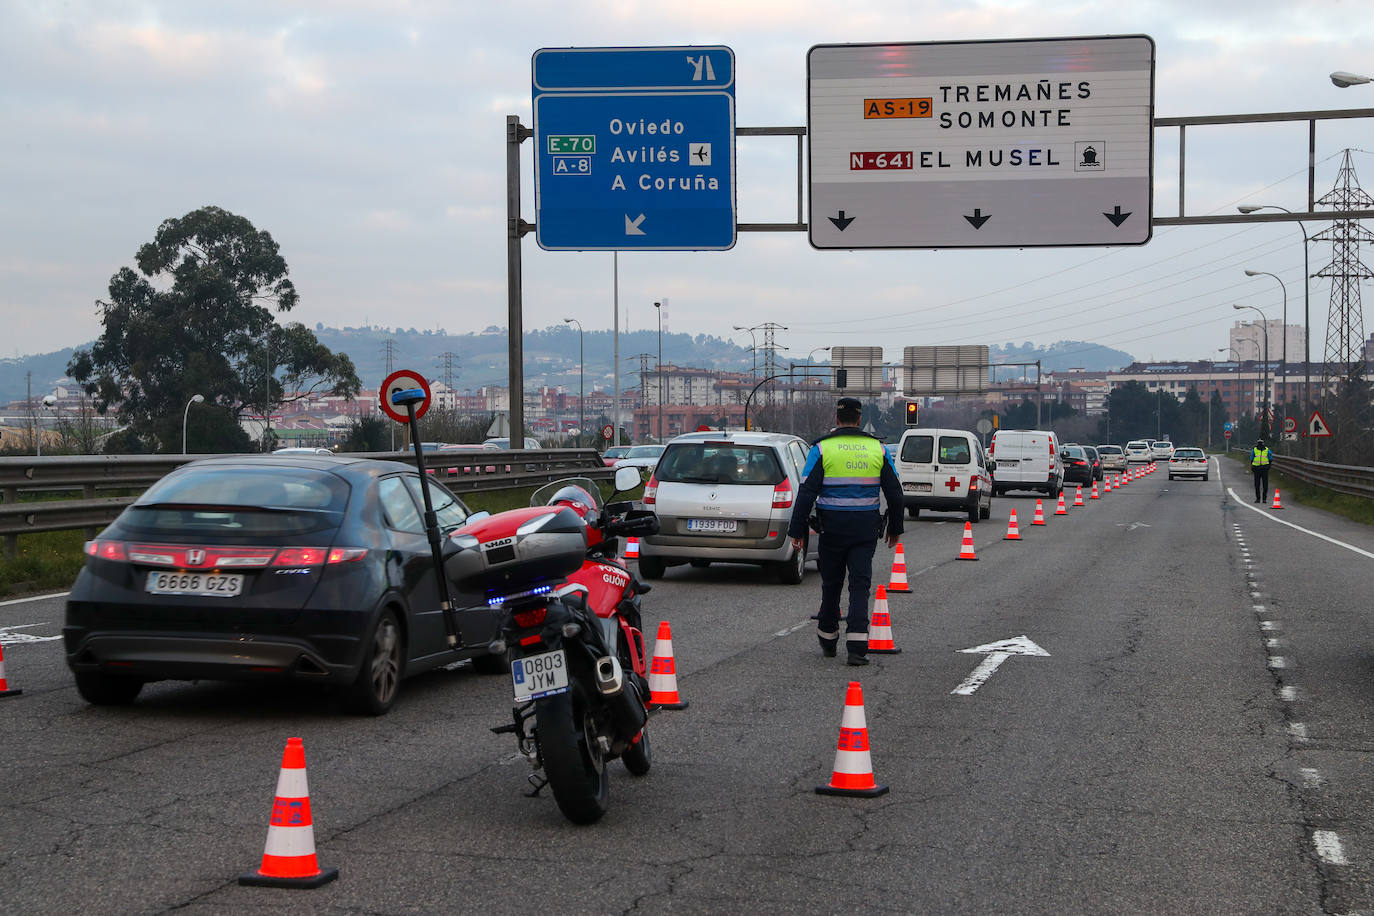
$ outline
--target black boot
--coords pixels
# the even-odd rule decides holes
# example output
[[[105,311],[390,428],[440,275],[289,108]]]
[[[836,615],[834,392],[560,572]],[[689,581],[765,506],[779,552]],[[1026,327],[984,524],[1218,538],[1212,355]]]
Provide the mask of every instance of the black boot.
[[[847,660],[847,664],[851,666],[866,666],[870,663],[866,656],[853,653],[849,653]]]
[[[838,640],[828,640],[818,637],[818,641],[820,645],[823,656],[828,658],[836,656]]]

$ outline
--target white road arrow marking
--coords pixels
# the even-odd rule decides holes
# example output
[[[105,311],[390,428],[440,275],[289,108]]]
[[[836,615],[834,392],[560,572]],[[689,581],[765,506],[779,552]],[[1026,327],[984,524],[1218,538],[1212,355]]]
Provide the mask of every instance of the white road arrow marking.
[[[1148,524],[1139,522],[1133,522],[1131,523],[1116,523],[1116,527],[1127,527],[1129,531],[1133,531],[1139,528],[1147,528],[1152,527]]]
[[[14,631],[45,625],[43,624],[27,624],[0,628],[0,644],[11,645],[22,643],[43,642],[61,640],[62,636],[38,636],[27,633],[20,633]]]
[[[983,685],[1005,660],[1013,655],[1019,655],[1049,657],[1049,653],[1023,635],[1017,637],[958,651],[962,653],[983,654],[987,656],[962,683],[951,692],[952,695],[971,695]]]
[[[639,228],[640,224],[645,220],[645,214],[641,213],[638,217],[632,220],[627,213],[625,217],[625,235],[645,235],[645,232]]]

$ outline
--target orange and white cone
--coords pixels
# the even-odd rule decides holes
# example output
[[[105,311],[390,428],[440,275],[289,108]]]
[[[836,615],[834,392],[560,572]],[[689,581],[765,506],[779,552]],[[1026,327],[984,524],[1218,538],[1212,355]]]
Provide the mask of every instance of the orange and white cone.
[[[1032,526],[1042,526],[1046,525],[1043,509],[1042,500],[1037,497],[1035,512],[1033,517]]]
[[[887,786],[877,784],[873,773],[861,684],[852,680],[848,685],[831,780],[827,785],[815,787],[816,794],[858,797],[877,797],[889,791]]]
[[[661,621],[659,627],[649,673],[650,700],[648,705],[652,708],[677,709],[687,708],[688,703],[680,698],[677,685],[675,662],[670,626],[667,621]]]
[[[0,697],[11,696],[22,694],[22,690],[17,688],[9,688],[5,673],[3,644],[0,644]]]
[[[890,614],[885,586],[880,585],[876,587],[874,607],[868,633],[868,653],[895,654],[902,650],[895,646],[891,626]]]
[[[639,539],[635,537],[629,537],[626,541],[625,551],[624,555],[626,559],[637,559],[640,554],[640,548]]]
[[[1128,471],[1120,477],[1117,484],[1118,488],[1123,487],[1129,483],[1132,478],[1133,471]]]
[[[338,868],[321,869],[317,863],[313,832],[313,826],[302,738],[294,737],[288,739],[284,752],[261,866],[258,871],[239,875],[240,885],[294,888],[315,888],[338,877]]]
[[[960,551],[956,559],[963,560],[976,560],[979,558],[975,555],[972,534],[971,522],[966,521]]]
[[[1059,495],[1056,509],[1054,513],[1056,515],[1068,515],[1064,494],[1063,495],[1062,489]]]
[[[1100,499],[1099,490],[1096,479],[1092,484],[1089,500],[1096,500]]]
[[[1282,508],[1279,491],[1279,489],[1275,487],[1273,500],[1270,508],[1273,510],[1278,510]],[[0,670],[0,674],[3,674],[2,670]],[[4,683],[0,680],[0,684]]]
[[[896,544],[890,580],[886,591],[901,593],[907,593],[911,592],[907,577],[903,546],[900,542]]]
[[[1010,513],[1007,531],[1003,538],[1006,540],[1020,540],[1017,516],[1014,508]]]
[[[1073,507],[1084,507],[1083,494],[1081,484],[1076,489],[1076,495],[1073,503]]]

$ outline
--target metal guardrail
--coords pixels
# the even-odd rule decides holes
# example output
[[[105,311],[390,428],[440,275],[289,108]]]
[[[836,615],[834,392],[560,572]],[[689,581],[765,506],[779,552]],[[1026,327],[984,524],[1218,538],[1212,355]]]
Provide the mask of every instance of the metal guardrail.
[[[1273,459],[1275,469],[1287,476],[1317,486],[1350,495],[1374,499],[1374,468],[1368,467],[1327,464],[1297,457],[1276,455]]]
[[[95,497],[99,489],[145,489],[173,470],[190,462],[217,456],[253,460],[261,455],[115,456],[0,457],[0,539],[5,559],[15,558],[19,534],[86,529],[90,538],[135,500],[135,496]],[[573,449],[499,450],[451,450],[426,453],[426,465],[433,477],[461,496],[465,493],[535,486],[568,476],[582,476],[597,480],[608,479],[614,474],[594,448]],[[55,492],[80,491],[82,499],[21,501],[21,492]],[[398,451],[381,453],[349,453],[353,457],[413,463],[413,452]]]

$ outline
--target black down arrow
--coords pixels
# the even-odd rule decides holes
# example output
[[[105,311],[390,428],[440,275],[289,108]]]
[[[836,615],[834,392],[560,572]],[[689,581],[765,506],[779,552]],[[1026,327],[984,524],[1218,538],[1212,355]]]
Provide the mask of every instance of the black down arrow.
[[[973,215],[964,215],[964,218],[972,225],[975,230],[981,229],[981,226],[989,219],[991,214],[983,215],[980,208],[975,208]]]
[[[829,220],[836,226],[839,231],[844,231],[851,222],[855,219],[851,217],[846,218],[844,210],[839,210],[836,217],[829,217]]]
[[[1120,227],[1124,222],[1128,218],[1132,215],[1130,211],[1123,213],[1121,209],[1120,205],[1116,205],[1112,213],[1103,212],[1104,216],[1113,223],[1115,227]]]

